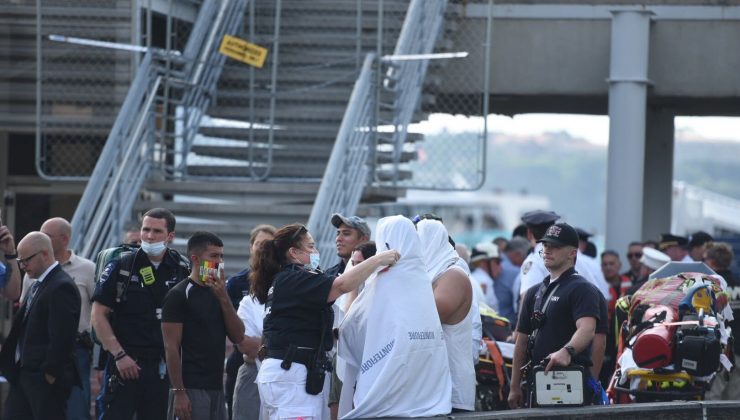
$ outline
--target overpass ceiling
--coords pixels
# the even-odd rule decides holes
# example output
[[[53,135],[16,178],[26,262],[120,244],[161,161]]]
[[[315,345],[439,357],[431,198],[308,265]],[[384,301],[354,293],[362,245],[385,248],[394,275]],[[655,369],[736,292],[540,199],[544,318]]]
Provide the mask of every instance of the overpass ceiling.
[[[566,1],[495,1],[492,25],[490,68],[491,112],[510,114],[526,112],[569,112],[599,114],[607,114],[610,62],[611,30],[609,7],[600,2]],[[678,115],[740,115],[740,51],[735,44],[740,37],[740,6],[740,0],[722,1],[723,7],[706,6],[721,2],[675,1],[641,1],[646,5],[657,5],[650,31],[648,105],[673,109]],[[462,102],[453,98],[482,96],[485,74],[485,42],[475,42],[470,40],[485,40],[487,21],[480,12],[488,9],[468,3],[466,11],[445,35],[453,51],[469,51],[470,55],[464,60],[450,60],[434,70],[432,84],[436,100],[426,108],[433,111],[479,113],[479,110],[455,110],[453,104]],[[628,1],[609,1],[610,4],[634,4]],[[577,14],[575,18],[565,18],[563,12]],[[548,3],[539,12],[537,3]],[[665,5],[680,5],[674,8]],[[696,8],[685,6],[702,5]]]

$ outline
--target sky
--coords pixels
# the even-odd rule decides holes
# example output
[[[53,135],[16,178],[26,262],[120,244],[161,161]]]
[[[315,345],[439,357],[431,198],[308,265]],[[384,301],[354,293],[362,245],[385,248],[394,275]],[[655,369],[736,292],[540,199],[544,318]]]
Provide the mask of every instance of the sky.
[[[488,132],[499,132],[516,135],[535,135],[547,132],[554,132],[565,131],[575,137],[579,137],[598,145],[608,145],[609,127],[609,120],[607,116],[580,115],[568,114],[522,114],[512,117],[497,115],[490,115],[488,119]],[[687,137],[726,141],[740,142],[740,118],[734,117],[675,117],[675,130],[683,133]],[[450,132],[480,131],[483,121],[481,117],[474,117],[470,118],[460,115],[438,114],[431,114],[428,120],[415,125],[409,130],[426,134],[437,133],[444,129]]]

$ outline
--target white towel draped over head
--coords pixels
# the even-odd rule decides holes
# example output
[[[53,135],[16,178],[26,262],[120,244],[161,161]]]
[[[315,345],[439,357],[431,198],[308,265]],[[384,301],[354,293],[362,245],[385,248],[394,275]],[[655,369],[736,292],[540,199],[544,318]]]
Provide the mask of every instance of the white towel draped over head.
[[[446,350],[429,277],[426,272],[419,238],[411,221],[401,215],[382,218],[378,223],[376,242],[379,250],[396,249],[401,255],[400,260],[387,271],[375,274],[367,281],[365,287],[351,307],[341,325],[338,352],[341,377],[344,383],[340,401],[339,414],[342,418],[396,417],[422,417],[446,414],[451,411],[451,382]]]
[[[433,282],[440,275],[457,262],[460,258],[452,246],[449,242],[449,235],[446,229],[442,223],[436,220],[430,220],[426,219],[418,222],[417,225],[418,235],[421,241],[424,252],[423,257],[426,266],[426,270]]]

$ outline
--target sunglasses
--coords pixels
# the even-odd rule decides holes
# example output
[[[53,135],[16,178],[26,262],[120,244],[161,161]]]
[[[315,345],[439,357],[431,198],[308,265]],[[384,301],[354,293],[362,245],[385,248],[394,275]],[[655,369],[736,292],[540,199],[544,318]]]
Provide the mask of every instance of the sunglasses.
[[[643,252],[637,252],[635,253],[628,253],[627,256],[629,259],[636,258],[641,258],[643,254],[641,253]]]
[[[307,228],[306,227],[302,225],[299,229],[297,229],[291,237],[291,242],[295,242],[300,236],[303,233],[308,232]]]

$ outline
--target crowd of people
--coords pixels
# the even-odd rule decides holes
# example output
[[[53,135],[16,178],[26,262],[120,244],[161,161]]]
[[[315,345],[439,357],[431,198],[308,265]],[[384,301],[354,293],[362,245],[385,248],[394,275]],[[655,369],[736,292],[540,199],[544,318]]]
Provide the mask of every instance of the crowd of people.
[[[339,264],[324,268],[312,235],[302,223],[283,226],[257,225],[250,233],[250,259],[241,271],[227,279],[223,269],[224,242],[210,231],[195,232],[188,240],[185,254],[171,248],[177,219],[168,209],[156,208],[144,213],[140,227],[128,229],[122,246],[100,252],[96,263],[77,256],[69,247],[72,226],[62,218],[51,218],[17,243],[6,226],[0,226],[2,295],[19,303],[12,327],[0,350],[0,369],[11,385],[2,416],[6,419],[89,419],[92,405],[97,419],[317,419],[430,416],[476,410],[476,371],[483,336],[480,309],[488,306],[510,323],[513,357],[508,404],[512,409],[530,406],[532,370],[539,366],[546,371],[574,365],[582,366],[588,379],[584,395],[585,404],[599,404],[616,362],[615,302],[647,282],[650,274],[668,261],[702,261],[726,280],[732,297],[740,287],[730,270],[734,258],[731,247],[700,231],[687,238],[665,233],[659,240],[632,242],[625,251],[628,266],[623,269],[619,250],[597,251],[588,232],[559,221],[560,215],[550,211],[527,212],[510,238],[500,237],[468,248],[453,241],[441,219],[432,214],[413,217],[395,216],[380,219],[374,233],[362,218],[352,215],[332,214]],[[719,374],[707,398],[737,399],[738,374]],[[91,378],[100,377],[99,393],[92,395]]]

